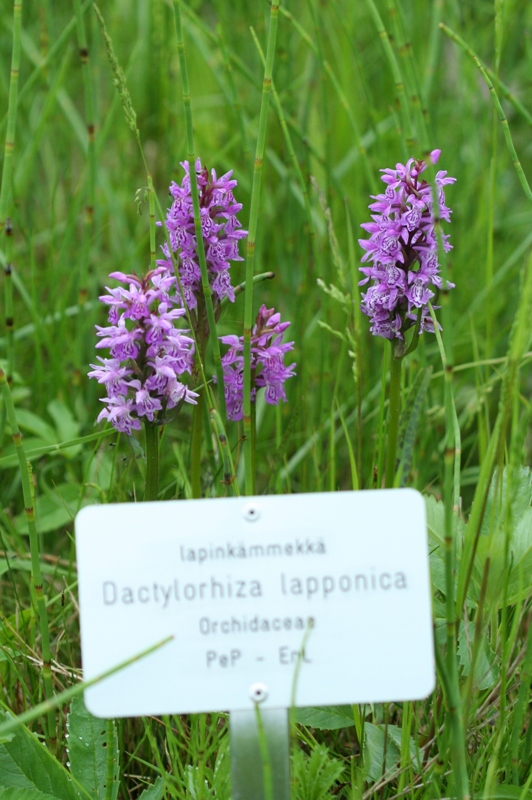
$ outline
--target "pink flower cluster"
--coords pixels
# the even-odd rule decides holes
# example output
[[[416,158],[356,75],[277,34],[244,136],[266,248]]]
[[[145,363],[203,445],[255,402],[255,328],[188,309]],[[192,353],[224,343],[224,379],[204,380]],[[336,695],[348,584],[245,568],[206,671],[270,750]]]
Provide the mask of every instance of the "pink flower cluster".
[[[252,380],[251,401],[255,400],[257,389],[264,387],[266,403],[277,405],[281,399],[286,402],[284,382],[294,375],[295,362],[286,368],[284,361],[284,355],[295,347],[293,342],[282,343],[283,332],[290,326],[290,322],[281,322],[279,313],[262,305],[256,319],[251,338],[251,358]],[[230,420],[241,420],[243,415],[244,349],[244,339],[235,335],[220,336],[222,343],[229,345],[229,349],[222,359],[227,415]]]
[[[237,185],[237,181],[231,178],[232,170],[218,178],[214,169],[210,175],[197,158],[196,164],[202,231],[210,283],[216,300],[221,301],[225,296],[233,303],[235,298],[229,272],[231,261],[243,260],[238,251],[238,241],[247,236],[236,216],[243,206],[235,201],[233,190]],[[190,164],[186,161],[180,164],[186,172],[180,185],[172,182],[170,191],[173,201],[165,220],[172,250],[176,255],[184,299],[189,309],[196,309],[198,297],[201,293],[201,275],[198,258],[190,182]],[[156,263],[173,272],[173,266],[168,244],[161,246],[165,257]]]
[[[439,273],[438,242],[435,227],[431,185],[420,177],[428,164],[423,160],[410,159],[406,165],[397,164],[395,169],[383,169],[382,181],[386,184],[385,192],[372,197],[376,201],[369,206],[373,221],[361,225],[371,235],[369,239],[360,239],[359,243],[365,251],[362,261],[372,261],[371,266],[360,268],[366,276],[361,285],[372,279],[373,283],[362,297],[361,310],[371,319],[371,333],[389,339],[403,339],[405,331],[414,324],[421,312],[420,330],[434,331],[428,304],[435,294],[430,287],[442,289],[442,280]],[[438,171],[435,179],[439,218],[450,223],[450,210],[445,203],[444,186],[456,182],[444,171]],[[445,251],[450,251],[449,236],[443,233],[442,242]],[[437,161],[441,151],[433,150],[429,157],[434,165]],[[446,289],[453,288],[454,284],[448,283]]]
[[[109,276],[127,285],[108,290],[109,294],[101,296],[100,300],[110,307],[108,319],[110,327],[97,326],[97,334],[101,339],[95,348],[109,348],[111,358],[98,358],[100,365],[91,364],[93,370],[87,374],[106,387],[107,396],[101,400],[105,405],[97,420],[107,419],[118,431],[130,434],[133,429],[140,429],[142,416],[152,422],[164,417],[165,413],[184,402],[195,404],[197,395],[178,379],[185,373],[191,372],[194,353],[194,343],[185,330],[176,328],[176,323],[185,313],[184,309],[176,306],[177,298],[175,292],[176,277],[160,267],[141,278],[115,271]]]

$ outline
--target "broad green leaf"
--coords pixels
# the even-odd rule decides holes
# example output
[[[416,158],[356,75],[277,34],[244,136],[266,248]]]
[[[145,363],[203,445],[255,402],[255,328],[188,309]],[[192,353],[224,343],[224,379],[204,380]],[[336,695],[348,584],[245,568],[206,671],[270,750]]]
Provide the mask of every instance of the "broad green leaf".
[[[80,423],[75,419],[70,410],[65,404],[58,400],[52,400],[47,407],[48,412],[54,421],[57,432],[57,441],[64,442],[75,439],[79,436],[80,428]],[[62,455],[71,458],[78,454],[82,450],[82,445],[76,445],[62,451]]]
[[[514,526],[516,525],[525,511],[530,508],[532,501],[532,473],[528,467],[520,467],[512,472],[511,486],[508,488],[508,472],[504,468],[501,480],[499,471],[495,470],[490,486],[481,531],[481,535],[487,535],[492,529],[496,531],[500,527],[504,527],[507,511],[508,493],[510,497],[511,518]]]
[[[63,483],[54,488],[49,494],[38,495],[36,501],[36,508],[37,528],[40,533],[47,533],[69,524],[74,518],[79,506],[79,498],[83,488],[77,483]],[[25,513],[17,515],[14,521],[15,527],[19,533],[27,532]],[[88,499],[82,502],[81,506],[92,501]]]
[[[354,726],[355,722],[350,706],[331,706],[333,707],[313,708],[302,708],[294,709],[291,713],[291,718],[296,722],[314,728],[328,730],[334,730]]]
[[[446,592],[445,564],[442,557],[442,552],[441,548],[435,548],[435,550],[429,554],[429,562],[432,586],[445,596]]]
[[[34,413],[24,409],[17,409],[17,422],[22,431],[28,431],[43,440],[43,444],[54,444],[57,440],[57,436],[52,426]]]
[[[55,795],[46,794],[35,789],[22,788],[24,789],[2,789],[0,796],[0,800],[56,800]]]
[[[512,472],[511,485],[508,485],[508,470],[499,471],[495,470],[490,486],[476,552],[470,588],[471,597],[478,599],[488,556],[490,560],[486,592],[486,601],[489,607],[500,608],[505,598],[508,605],[517,602],[532,580],[532,473],[528,467],[520,467]],[[510,547],[510,553],[507,553],[507,540]]]
[[[6,442],[6,445],[2,452],[3,456],[0,460],[0,469],[11,469],[19,465],[18,457],[14,445]],[[55,437],[52,443],[48,440],[37,437],[32,437],[26,438],[23,434],[23,440],[26,456],[31,451],[39,448],[48,447],[52,444],[55,444]],[[33,460],[33,457],[29,456],[28,460]]]
[[[446,626],[446,620],[444,616],[435,619],[434,624],[434,636],[436,644],[443,646],[446,642],[446,637],[447,633]]]
[[[524,559],[532,548],[532,508],[527,508],[522,514],[516,524],[513,531],[510,545],[514,558],[514,566]]]
[[[401,486],[406,486],[411,467],[416,435],[433,368],[429,367],[419,370],[408,394],[401,417],[398,443],[401,463]]]
[[[419,750],[412,737],[410,737],[409,744],[410,757],[417,770],[422,770],[422,761]],[[395,725],[388,725],[388,735],[398,747],[399,752],[401,751],[402,741],[402,728]]]
[[[487,556],[490,558],[486,597],[488,603],[500,608],[505,598],[508,605],[518,602],[529,590],[532,579],[532,508],[526,508],[512,526],[509,545],[510,553],[506,556],[506,532],[501,528],[491,536],[481,536],[478,543],[473,576],[471,594],[478,598]]]
[[[432,586],[446,597],[445,556],[444,542],[445,536],[445,511],[444,504],[431,496],[424,496],[427,514],[427,524],[429,536],[429,558]],[[453,520],[455,527],[455,532],[458,539],[463,539],[465,525],[461,517],[455,514]],[[468,607],[476,607],[476,602],[468,595],[465,602]]]
[[[165,782],[162,776],[159,776],[155,782],[155,783],[145,789],[140,796],[138,800],[162,800],[165,790]]]
[[[31,572],[32,567],[30,559],[26,558],[12,558],[8,560],[3,558],[0,561],[0,576],[6,573],[10,569],[25,572]],[[73,574],[74,569],[70,570],[60,566],[43,562],[41,565],[41,573],[58,576],[59,575],[66,575]]]
[[[532,797],[532,790],[530,789],[523,794],[524,788],[523,786],[511,785],[500,785],[493,787],[492,790],[485,794],[475,795],[475,800],[520,800],[522,797],[528,800]]]
[[[475,682],[479,690],[491,689],[496,683],[499,678],[500,671],[494,656],[489,647],[486,638],[482,635],[482,640],[480,644],[475,666]],[[460,623],[458,642],[458,655],[462,670],[464,676],[469,676],[471,669],[471,659],[474,646],[475,628],[475,622],[468,622],[467,635],[464,623]]]
[[[109,490],[111,486],[111,482],[113,475],[114,463],[108,452],[100,449],[96,455],[91,461],[88,475],[87,482],[96,486],[101,490],[105,492]]]
[[[442,548],[440,553],[443,559],[443,551],[445,536],[445,508],[443,502],[438,500],[429,494],[424,496],[427,514],[427,523],[430,541],[431,546],[438,545]],[[456,526],[456,532],[458,537],[462,539],[465,526],[463,520],[455,515],[454,519]]]
[[[364,736],[365,740],[364,753],[364,763],[367,780],[376,781],[382,777],[383,773],[388,775],[392,771],[399,760],[400,756],[400,751],[390,735],[390,728],[393,726],[388,726],[388,737],[386,745],[386,761],[385,768],[383,771],[384,749],[385,738],[384,733],[384,726],[376,725],[366,722],[364,725]]]
[[[69,774],[62,764],[58,762],[46,747],[25,727],[20,726],[11,740],[0,744],[0,790],[12,788],[34,790],[51,795],[56,800],[93,800],[90,794],[85,791]],[[0,720],[11,719],[10,714],[2,714]],[[2,790],[0,797],[4,794]]]
[[[116,800],[119,786],[118,777],[119,752],[115,724],[112,722],[112,736],[108,737],[108,721],[96,718],[86,709],[81,694],[73,699],[68,717],[68,748],[70,768],[72,774],[95,800],[105,800],[108,762],[109,757],[113,759],[113,775],[112,800]]]

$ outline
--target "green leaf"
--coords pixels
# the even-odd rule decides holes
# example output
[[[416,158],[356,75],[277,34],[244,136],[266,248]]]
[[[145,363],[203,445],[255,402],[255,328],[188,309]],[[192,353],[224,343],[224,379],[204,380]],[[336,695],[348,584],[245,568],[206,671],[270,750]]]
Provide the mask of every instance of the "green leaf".
[[[424,496],[427,514],[427,524],[429,536],[429,545],[430,549],[429,558],[432,587],[446,596],[445,558],[444,553],[445,523],[445,511],[444,504],[431,496]],[[454,513],[454,522],[458,538],[463,539],[465,525],[461,517]],[[476,602],[468,595],[465,602],[468,607],[476,607]],[[433,602],[438,603],[438,599]]]
[[[112,735],[110,740],[108,734],[108,721],[96,718],[86,709],[82,696],[80,695],[73,699],[68,717],[68,748],[71,773],[95,800],[106,800],[107,764],[109,756],[113,759],[113,776],[112,799],[116,800],[119,786],[118,779],[119,751],[115,725],[112,721]]]
[[[31,572],[32,568],[30,558],[10,558],[9,561],[3,557],[0,561],[0,576],[6,573],[10,569],[25,572]],[[73,569],[69,570],[55,564],[50,564],[43,562],[45,563],[41,563],[41,572],[44,574],[48,574],[56,576],[63,575],[73,575]]]
[[[394,769],[400,758],[400,752],[391,735],[391,728],[394,726],[388,726],[388,735],[386,745],[386,759],[385,770],[383,770],[384,750],[385,737],[384,726],[376,725],[366,722],[364,725],[364,736],[365,740],[364,755],[364,762],[367,780],[376,781],[382,777],[383,773],[387,774]]]
[[[401,477],[400,486],[406,486],[411,467],[416,435],[425,399],[429,386],[432,373],[432,367],[419,370],[408,394],[405,404],[405,409],[401,417],[399,435],[399,447],[401,467]]]
[[[340,761],[331,757],[325,745],[321,744],[314,747],[309,757],[301,750],[296,751],[293,758],[293,768],[294,778],[297,788],[297,794],[298,800],[324,800],[330,796],[331,791],[344,772],[345,767]]]
[[[500,671],[495,659],[494,655],[490,649],[485,636],[482,636],[482,640],[479,646],[479,651],[476,659],[474,680],[479,690],[491,689],[499,679]],[[466,629],[463,622],[460,625],[458,640],[458,655],[462,670],[464,676],[469,676],[471,669],[471,658],[474,647],[475,627],[475,622],[469,622],[466,635]]]
[[[21,726],[17,730],[11,741],[0,743],[0,797],[4,798],[4,789],[20,789],[37,791],[51,796],[56,800],[94,800],[91,796],[72,778],[62,764],[58,762],[46,747],[25,727]],[[0,720],[6,721],[12,718],[10,714],[2,714]]]
[[[159,776],[155,782],[155,783],[145,789],[140,796],[138,800],[162,800],[165,790],[165,782],[162,776]]]
[[[508,500],[510,501],[511,518],[515,526],[532,502],[532,473],[528,467],[520,467],[512,471],[511,487],[508,486],[508,471],[504,468],[501,479],[499,471],[495,470],[490,486],[483,520],[481,528],[481,535],[487,535],[492,529],[495,533],[499,527],[504,527]]]
[[[56,800],[56,797],[46,793],[46,794],[35,789],[23,788],[25,789],[3,789],[1,795],[1,800]]]
[[[24,431],[28,431],[43,440],[44,445],[54,444],[57,440],[56,434],[52,426],[34,413],[24,409],[17,409],[17,421],[20,428]]]
[[[334,730],[354,726],[355,722],[350,706],[331,706],[333,707],[313,708],[301,708],[292,710],[291,714],[293,721],[314,728],[328,730]]]
[[[445,537],[445,508],[443,502],[438,500],[430,494],[424,496],[427,515],[427,523],[430,541],[431,546],[437,545],[441,547],[442,557]],[[465,525],[462,518],[453,513],[458,539],[463,539]]]
[[[429,554],[429,561],[432,587],[446,596],[446,582],[445,565],[440,548],[437,548]]]
[[[523,794],[524,787],[515,785],[500,785],[494,787],[492,790],[485,794],[484,793],[474,796],[475,800],[518,800],[522,797],[528,800],[532,797],[532,790],[530,789]]]
[[[500,608],[505,599],[508,605],[519,602],[528,591],[532,578],[532,509],[530,505],[532,498],[532,479],[530,469],[522,467],[512,473],[512,485],[508,487],[508,473],[504,469],[501,480],[495,472],[490,488],[485,515],[477,547],[470,592],[476,600],[480,591],[487,558],[489,557],[490,563],[487,583],[486,600],[489,605]],[[507,553],[506,543],[509,536],[509,553]]]
[[[417,770],[422,770],[422,761],[420,752],[413,738],[410,736],[409,743],[409,747],[410,757]],[[402,744],[402,734],[403,732],[401,727],[394,725],[388,725],[388,734],[389,736],[397,746],[400,753]]]
[[[230,798],[230,760],[228,755],[229,737],[225,737],[221,742],[213,769],[205,764],[201,774],[198,766],[188,765],[185,771],[185,779],[188,795],[194,800],[217,800],[217,798]]]
[[[87,498],[79,506],[79,499],[83,488],[77,483],[64,483],[57,486],[47,494],[37,496],[36,503],[36,510],[37,528],[40,533],[48,533],[71,523],[80,507],[91,501]],[[16,516],[14,522],[16,530],[20,533],[27,533],[25,512]]]
[[[54,421],[57,432],[57,441],[64,442],[75,439],[79,436],[81,424],[75,419],[70,410],[64,403],[58,400],[52,400],[47,407],[48,412]],[[62,455],[71,458],[78,454],[82,450],[82,445],[76,445],[62,451]]]

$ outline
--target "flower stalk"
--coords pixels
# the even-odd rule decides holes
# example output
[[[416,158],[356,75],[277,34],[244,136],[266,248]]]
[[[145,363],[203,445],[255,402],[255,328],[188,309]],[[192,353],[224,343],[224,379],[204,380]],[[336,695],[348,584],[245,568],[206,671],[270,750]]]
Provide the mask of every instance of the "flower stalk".
[[[80,249],[79,266],[78,301],[79,306],[83,309],[87,301],[88,294],[89,252],[94,220],[96,173],[95,124],[94,101],[89,52],[84,20],[84,13],[80,0],[73,0],[77,32],[77,37],[84,91],[85,113],[85,121],[87,132],[87,161],[88,173],[87,182],[82,245]],[[83,345],[86,340],[86,315],[82,312],[78,318],[79,324],[77,335],[77,341],[79,364],[83,361]]]
[[[274,0],[270,8],[270,19],[260,112],[259,119],[259,130],[255,154],[246,258],[246,277],[243,342],[244,346],[243,405],[245,478],[245,493],[250,496],[255,490],[255,478],[253,466],[253,445],[251,427],[251,388],[251,344],[253,313],[253,279],[255,259],[255,251],[262,172],[265,146],[268,114],[272,80],[279,10],[279,3]]]
[[[159,442],[159,427],[148,421],[144,422],[145,441],[146,471],[145,493],[144,501],[157,501],[159,480],[159,454],[158,450]]]
[[[390,366],[389,407],[385,480],[385,488],[393,488],[395,479],[397,452],[397,446],[399,430],[400,410],[401,380],[403,357],[395,354],[395,346],[392,342],[392,352]]]
[[[15,0],[13,6],[13,42],[9,90],[7,124],[1,185],[0,190],[0,231],[5,235],[4,288],[4,297],[5,303],[4,314],[6,337],[7,374],[5,379],[11,384],[14,368],[14,329],[13,306],[12,261],[12,247],[13,233],[10,217],[12,202],[13,161],[15,141],[21,44],[22,0]],[[0,414],[0,445],[3,439],[5,424],[5,408]]]

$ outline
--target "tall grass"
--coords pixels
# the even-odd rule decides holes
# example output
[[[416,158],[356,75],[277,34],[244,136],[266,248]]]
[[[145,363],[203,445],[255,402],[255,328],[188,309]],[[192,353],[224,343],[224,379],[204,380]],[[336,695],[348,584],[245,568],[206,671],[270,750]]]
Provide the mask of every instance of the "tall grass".
[[[105,313],[98,300],[112,271],[143,274],[154,260],[154,218],[164,218],[169,183],[183,178],[180,162],[195,155],[220,174],[233,168],[244,226],[251,230],[245,261],[232,266],[233,283],[246,285],[210,324],[210,339],[202,343],[200,389],[208,402],[158,431],[159,478],[149,491],[160,500],[245,493],[292,493],[408,485],[424,493],[427,503],[438,682],[434,695],[421,702],[295,712],[292,760],[294,798],[530,797],[532,781],[532,722],[530,718],[532,541],[531,415],[531,127],[532,10],[525,0],[483,2],[372,0],[269,4],[108,0],[100,9],[136,115],[137,137],[125,122],[98,21],[90,2],[25,4],[4,0],[0,36],[0,130],[4,141],[0,198],[2,294],[0,452],[0,676],[3,703],[50,746],[35,773],[35,739],[20,726],[0,740],[0,794],[31,785],[47,795],[137,798],[148,785],[153,797],[230,797],[226,715],[119,720],[101,733],[114,757],[93,756],[100,788],[88,787],[86,771],[64,737],[67,714],[80,667],[73,518],[82,505],[142,499],[146,477],[145,442],[95,425],[101,388],[86,377],[94,346],[93,324],[104,325]],[[437,147],[442,149],[439,166],[458,179],[447,191],[453,247],[442,268],[457,287],[434,302],[443,335],[424,334],[393,380],[398,390],[397,458],[386,458],[390,356],[388,343],[372,337],[360,308],[358,226],[369,219],[370,195],[380,190],[379,170]],[[253,318],[262,302],[290,321],[298,376],[287,382],[288,403],[272,408],[261,399],[246,406],[244,423],[226,422],[222,397],[210,382],[221,362],[216,335],[244,334],[247,350]],[[85,711],[72,705],[69,727],[93,725]],[[49,701],[34,715],[30,710],[64,691],[57,708]],[[149,213],[138,213],[147,183]]]

